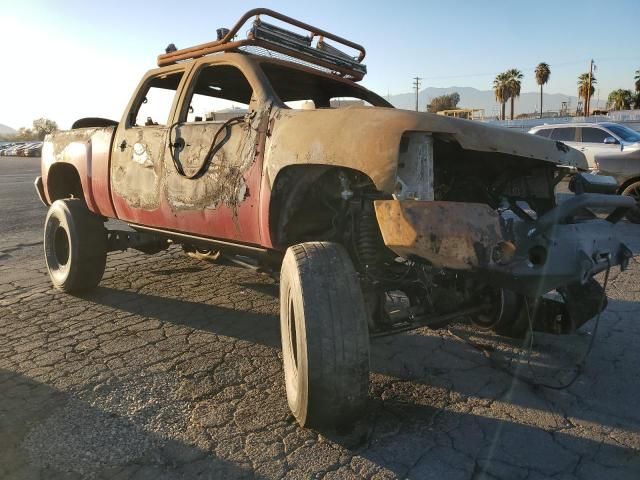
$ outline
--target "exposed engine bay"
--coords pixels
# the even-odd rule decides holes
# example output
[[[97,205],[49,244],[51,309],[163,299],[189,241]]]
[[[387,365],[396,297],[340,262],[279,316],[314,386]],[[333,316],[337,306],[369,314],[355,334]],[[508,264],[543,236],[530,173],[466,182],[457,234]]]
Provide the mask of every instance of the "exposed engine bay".
[[[317,172],[300,195],[289,206],[288,215],[281,218],[282,241],[286,243],[302,242],[307,238],[320,238],[341,243],[349,250],[360,276],[369,314],[370,330],[375,333],[407,328],[414,322],[440,328],[459,316],[469,316],[478,327],[513,336],[523,336],[529,327],[553,333],[571,333],[605,307],[604,292],[593,276],[615,264],[625,267],[632,252],[609,238],[608,228],[622,217],[615,211],[606,219],[599,219],[588,207],[593,202],[624,210],[623,206],[598,195],[584,193],[579,206],[569,198],[564,214],[556,204],[555,187],[572,171],[564,166],[521,157],[517,163],[508,155],[464,150],[456,143],[435,135],[413,133],[401,142],[397,192],[393,195],[378,192],[367,177],[357,172],[336,168]],[[581,229],[587,229],[593,245],[580,245]],[[560,216],[549,222],[548,216]]]

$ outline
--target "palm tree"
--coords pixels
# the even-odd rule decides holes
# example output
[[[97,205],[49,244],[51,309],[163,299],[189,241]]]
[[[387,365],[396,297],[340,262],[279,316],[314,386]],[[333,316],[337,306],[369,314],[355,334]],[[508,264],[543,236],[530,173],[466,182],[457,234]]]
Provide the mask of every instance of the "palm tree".
[[[585,112],[587,107],[586,103],[588,98],[592,97],[595,92],[595,88],[594,86],[597,82],[595,76],[591,75],[591,86],[589,89],[589,72],[581,74],[578,78],[578,98],[584,98],[585,101],[584,106],[584,110]]]
[[[521,81],[524,75],[519,70],[515,69],[511,69],[506,72],[505,73],[508,79],[507,82],[507,87],[509,91],[509,95],[511,102],[510,119],[513,120],[514,118],[514,102],[515,98],[519,97],[521,92]]]
[[[550,66],[546,63],[542,62],[538,64],[535,70],[535,76],[537,84],[540,86],[540,118],[544,117],[543,116],[543,85],[547,83],[550,77]]]
[[[506,72],[497,75],[494,80],[493,84],[493,88],[496,100],[498,102],[501,104],[501,115],[500,119],[503,120],[505,119],[505,108],[506,103],[510,96],[508,86],[508,77]]]
[[[613,91],[609,94],[607,103],[607,107],[616,110],[622,110],[631,108],[631,104],[633,100],[633,93],[629,90],[622,89],[618,89]]]

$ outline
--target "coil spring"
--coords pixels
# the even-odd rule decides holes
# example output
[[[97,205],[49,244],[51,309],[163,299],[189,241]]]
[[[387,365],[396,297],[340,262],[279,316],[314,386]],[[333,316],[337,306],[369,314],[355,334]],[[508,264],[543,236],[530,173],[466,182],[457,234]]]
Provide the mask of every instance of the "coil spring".
[[[362,213],[358,226],[357,244],[358,257],[363,267],[370,269],[375,267],[378,262],[381,240],[376,218],[370,209],[365,209]]]

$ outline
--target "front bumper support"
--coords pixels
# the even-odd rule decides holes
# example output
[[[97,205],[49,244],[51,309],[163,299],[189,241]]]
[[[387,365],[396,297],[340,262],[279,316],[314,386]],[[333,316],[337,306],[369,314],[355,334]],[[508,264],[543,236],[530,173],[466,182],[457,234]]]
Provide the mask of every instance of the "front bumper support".
[[[401,200],[379,200],[374,203],[379,226],[386,246],[401,257],[428,264],[434,267],[466,272],[493,286],[505,288],[526,295],[537,297],[554,289],[576,283],[583,283],[599,272],[616,265],[625,269],[633,253],[619,239],[613,226],[635,202],[630,198],[613,195],[593,194],[579,194],[533,221],[504,222],[496,211],[483,204],[452,202]],[[615,210],[606,219],[592,218],[585,220],[575,218],[584,208],[605,207]]]
[[[470,203],[408,200],[378,200],[373,203],[385,244],[401,257],[425,260],[435,267],[468,270],[487,265],[490,260],[492,248],[502,240],[499,215],[487,205]]]

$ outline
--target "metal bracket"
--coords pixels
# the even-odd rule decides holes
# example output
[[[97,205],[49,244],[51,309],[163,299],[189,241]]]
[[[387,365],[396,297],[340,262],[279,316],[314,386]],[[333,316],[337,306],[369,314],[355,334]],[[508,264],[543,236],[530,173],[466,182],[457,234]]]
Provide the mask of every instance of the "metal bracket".
[[[107,242],[109,252],[116,251],[123,251],[129,248],[133,248],[149,254],[157,253],[169,247],[169,241],[156,235],[143,232],[116,230],[107,230]]]

